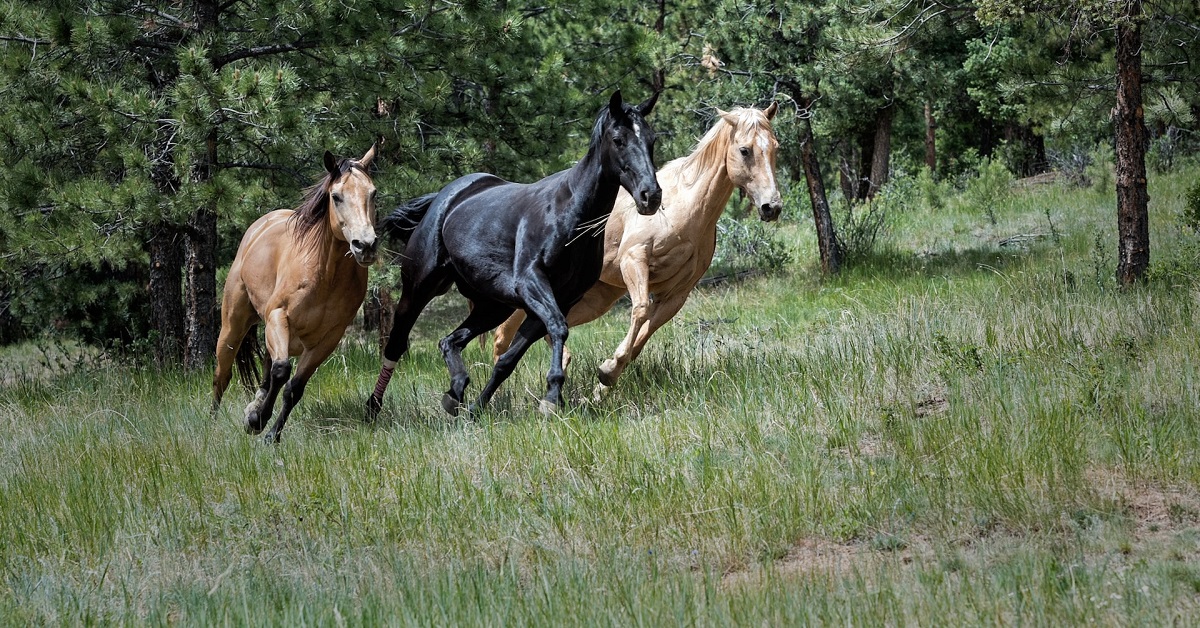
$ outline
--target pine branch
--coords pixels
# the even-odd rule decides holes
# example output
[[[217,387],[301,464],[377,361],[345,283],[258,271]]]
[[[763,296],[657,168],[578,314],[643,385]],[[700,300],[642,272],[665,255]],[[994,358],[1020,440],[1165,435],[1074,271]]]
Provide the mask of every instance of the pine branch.
[[[298,41],[287,44],[269,45],[243,49],[220,56],[213,60],[214,68],[218,69],[232,62],[248,58],[255,58],[316,48],[319,44],[314,41]]]

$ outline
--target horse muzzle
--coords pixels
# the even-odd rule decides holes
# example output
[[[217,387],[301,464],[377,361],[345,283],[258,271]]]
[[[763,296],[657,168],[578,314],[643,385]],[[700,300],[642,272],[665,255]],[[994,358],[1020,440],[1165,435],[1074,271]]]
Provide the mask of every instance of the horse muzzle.
[[[634,198],[638,213],[642,215],[651,215],[657,212],[661,206],[662,198],[662,192],[660,187],[656,186],[652,189],[644,188],[638,191]]]
[[[349,244],[351,253],[359,265],[363,266],[368,266],[374,263],[377,258],[377,242],[373,233],[370,238],[352,239]]]
[[[760,220],[767,222],[771,222],[776,220],[780,217],[782,210],[782,202],[777,198],[770,202],[762,204],[758,206],[758,212]]]

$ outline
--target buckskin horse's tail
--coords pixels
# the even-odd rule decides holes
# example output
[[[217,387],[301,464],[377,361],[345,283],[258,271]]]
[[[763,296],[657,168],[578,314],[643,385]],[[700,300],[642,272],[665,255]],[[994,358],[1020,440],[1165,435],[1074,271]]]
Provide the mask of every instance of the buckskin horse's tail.
[[[397,207],[391,214],[384,218],[381,224],[383,232],[390,237],[404,242],[408,241],[416,227],[427,213],[438,193],[434,192],[413,199]]]
[[[248,391],[253,392],[262,382],[262,373],[260,366],[265,360],[265,352],[258,337],[258,324],[251,326],[243,338],[235,357],[240,382]]]

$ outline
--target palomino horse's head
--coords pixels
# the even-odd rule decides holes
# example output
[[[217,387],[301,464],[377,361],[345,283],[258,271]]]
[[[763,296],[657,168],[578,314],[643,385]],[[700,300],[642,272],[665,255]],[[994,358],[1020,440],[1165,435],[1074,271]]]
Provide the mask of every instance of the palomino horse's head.
[[[777,110],[777,103],[772,103],[767,109],[739,108],[731,112],[717,111],[721,118],[731,127],[729,144],[726,153],[726,165],[728,174],[733,183],[750,196],[758,210],[760,219],[764,221],[773,221],[779,217],[782,206],[780,193],[777,188],[775,173],[778,142],[773,133],[770,122]]]
[[[366,266],[374,262],[377,254],[377,245],[375,229],[375,215],[376,188],[366,170],[376,154],[376,148],[373,144],[365,155],[358,160],[348,159],[341,165],[328,150],[324,155],[324,165],[330,175],[330,183],[327,189],[330,210],[328,214],[329,226],[334,237],[348,243],[355,260],[361,265]]]
[[[645,120],[655,105],[658,94],[654,94],[644,103],[633,107],[624,103],[618,89],[611,95],[606,117],[603,111],[596,126],[604,125],[599,131],[603,134],[600,140],[606,166],[617,171],[621,184],[634,200],[639,213],[643,215],[653,214],[661,207],[662,191],[658,183],[653,158],[653,151],[656,135],[653,129]]]

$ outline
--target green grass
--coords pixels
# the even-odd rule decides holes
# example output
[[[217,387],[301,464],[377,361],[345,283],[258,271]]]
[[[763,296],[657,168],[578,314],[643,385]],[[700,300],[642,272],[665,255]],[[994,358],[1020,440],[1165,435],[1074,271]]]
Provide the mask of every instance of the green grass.
[[[375,340],[355,333],[314,378],[276,448],[243,434],[239,417],[248,395],[232,389],[217,419],[207,416],[210,374],[121,368],[16,373],[0,389],[0,623],[376,624],[457,625],[564,624],[652,625],[865,624],[1189,624],[1200,618],[1200,387],[1200,284],[1185,275],[1124,291],[1113,284],[1115,212],[1111,195],[1052,186],[1020,191],[990,217],[961,203],[898,214],[885,247],[838,278],[823,281],[814,274],[811,227],[801,219],[776,229],[804,262],[780,274],[706,287],[658,334],[603,402],[589,404],[595,369],[624,335],[627,309],[571,332],[570,406],[552,419],[537,414],[549,352],[536,346],[484,415],[474,421],[448,418],[438,404],[448,380],[435,343],[462,316],[462,302],[444,298],[422,319],[377,421],[364,423],[360,411],[379,367]],[[1151,180],[1153,256],[1168,260],[1188,243],[1173,221],[1194,171]],[[475,344],[467,352],[476,394],[488,375],[485,353]],[[1008,246],[999,243],[1015,234],[1042,234]]]

